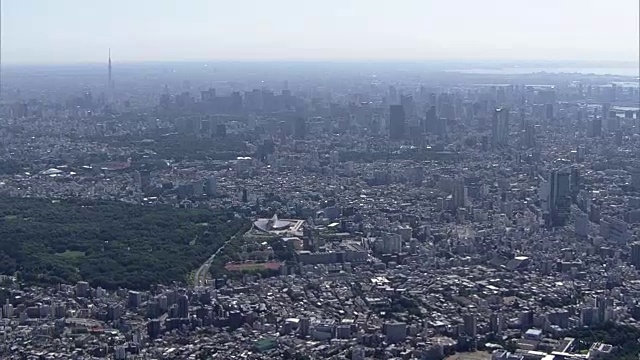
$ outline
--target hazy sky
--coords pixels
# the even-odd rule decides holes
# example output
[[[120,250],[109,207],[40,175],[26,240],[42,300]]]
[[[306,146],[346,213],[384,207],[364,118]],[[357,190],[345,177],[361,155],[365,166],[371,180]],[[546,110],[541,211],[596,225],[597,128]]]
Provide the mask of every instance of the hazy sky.
[[[43,63],[104,62],[111,46],[114,61],[171,60],[302,60],[357,60],[362,59],[395,60],[449,59],[462,60],[486,59],[507,60],[606,60],[639,61],[639,0],[3,0],[2,5],[2,62],[7,63]]]

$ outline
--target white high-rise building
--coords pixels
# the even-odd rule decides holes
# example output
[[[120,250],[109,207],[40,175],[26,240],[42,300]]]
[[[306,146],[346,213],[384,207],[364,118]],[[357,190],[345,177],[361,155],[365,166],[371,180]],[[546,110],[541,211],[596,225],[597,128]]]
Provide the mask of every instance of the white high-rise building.
[[[5,317],[9,318],[13,317],[13,305],[9,303],[9,302],[8,298],[6,304],[3,305],[2,312]]]

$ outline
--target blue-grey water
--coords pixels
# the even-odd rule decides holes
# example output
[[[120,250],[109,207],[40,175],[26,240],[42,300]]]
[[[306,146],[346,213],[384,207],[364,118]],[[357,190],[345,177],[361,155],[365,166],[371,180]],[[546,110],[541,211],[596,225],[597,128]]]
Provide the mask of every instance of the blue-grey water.
[[[547,73],[572,73],[589,74],[604,75],[627,76],[637,77],[640,76],[640,68],[636,67],[631,67],[609,68],[604,67],[600,68],[564,68],[556,67],[550,68],[508,67],[503,68],[487,68],[451,70],[451,71],[456,72],[474,74],[514,75],[546,72]]]

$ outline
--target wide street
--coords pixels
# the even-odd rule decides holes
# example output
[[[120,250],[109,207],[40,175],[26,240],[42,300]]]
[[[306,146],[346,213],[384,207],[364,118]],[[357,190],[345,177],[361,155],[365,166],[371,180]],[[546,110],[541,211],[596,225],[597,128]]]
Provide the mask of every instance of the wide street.
[[[231,237],[199,267],[196,271],[194,275],[193,284],[196,287],[205,286],[207,280],[210,276],[209,270],[212,262],[223,250],[229,242],[233,240],[238,236],[242,236],[242,230]]]

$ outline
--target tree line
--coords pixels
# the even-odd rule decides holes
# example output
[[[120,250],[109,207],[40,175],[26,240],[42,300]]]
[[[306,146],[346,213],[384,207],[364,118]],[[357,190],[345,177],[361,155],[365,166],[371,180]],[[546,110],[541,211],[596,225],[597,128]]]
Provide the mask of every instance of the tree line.
[[[23,282],[44,284],[63,283],[74,283],[81,280],[88,281],[91,285],[111,289],[122,287],[133,289],[148,289],[151,285],[159,283],[183,282],[191,271],[199,266],[231,236],[247,225],[247,220],[238,218],[231,212],[217,212],[207,209],[180,209],[169,206],[143,206],[114,201],[101,201],[72,199],[56,201],[44,199],[1,197],[0,202],[0,274],[17,275]]]

